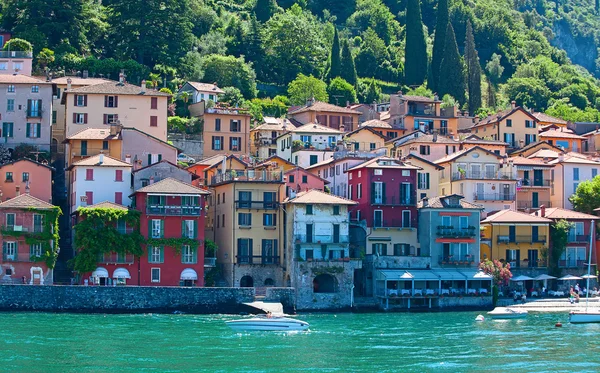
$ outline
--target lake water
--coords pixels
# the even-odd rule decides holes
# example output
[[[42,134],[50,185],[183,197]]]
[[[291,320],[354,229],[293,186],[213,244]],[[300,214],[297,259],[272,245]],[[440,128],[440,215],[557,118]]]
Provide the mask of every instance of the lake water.
[[[236,318],[228,315],[99,315],[32,313],[0,313],[0,372],[273,372],[563,372],[600,372],[599,325],[569,325],[566,314],[530,314],[527,320],[474,322],[477,312],[453,312],[451,313],[303,314],[299,317],[311,324],[310,331],[293,334],[262,332],[237,334],[224,325],[224,321]],[[558,320],[564,323],[562,328],[553,327]]]

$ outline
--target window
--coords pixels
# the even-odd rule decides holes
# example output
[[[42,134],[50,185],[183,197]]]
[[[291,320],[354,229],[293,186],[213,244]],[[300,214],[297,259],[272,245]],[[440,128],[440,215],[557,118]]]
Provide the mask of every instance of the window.
[[[373,227],[383,227],[383,211],[381,210],[375,210],[374,213]]]
[[[91,191],[86,191],[85,194],[85,201],[87,205],[93,205],[93,192]]]
[[[105,96],[104,99],[104,105],[105,107],[114,108],[118,107],[118,96]]]
[[[83,107],[87,106],[87,95],[75,95],[74,98],[74,106],[79,107]]]
[[[268,227],[275,227],[276,225],[276,214],[268,213],[264,214],[263,215],[263,226]]]
[[[295,179],[294,176],[295,175],[289,175],[289,182],[292,183],[293,183]]]
[[[340,206],[338,205],[334,205],[333,208],[333,215],[340,215]]]
[[[330,148],[334,148],[336,146],[337,142],[337,140],[335,136],[329,136],[328,139],[329,146]]]
[[[276,192],[263,192],[263,208],[268,209],[273,209],[277,207],[276,198]]]
[[[373,254],[381,256],[386,256],[387,254],[387,244],[385,243],[375,243],[373,244],[372,245],[372,250]]]
[[[370,146],[370,151],[376,150],[376,143],[371,143],[369,144]]]
[[[372,203],[379,204],[385,203],[385,184],[382,182],[375,182],[373,183],[372,184]]]
[[[362,183],[359,183],[357,186],[357,199],[361,199],[362,197]]]
[[[189,238],[193,239],[196,238],[196,222],[193,220],[183,220],[182,223],[182,237],[185,238]]]
[[[592,174],[592,178],[595,178],[596,177],[598,173],[598,169],[594,168],[591,170]]]
[[[74,113],[73,116],[73,122],[76,124],[87,124],[87,115],[89,114],[81,113]]]
[[[576,181],[573,185],[573,193],[576,193],[579,183],[577,182]]]
[[[164,227],[164,221],[160,219],[151,219],[150,222],[151,234],[151,238],[161,238],[163,237]]]
[[[460,216],[459,219],[459,228],[462,229],[467,229],[468,227],[468,217],[466,216]]]
[[[86,175],[85,180],[93,180],[94,170],[92,169],[86,169]]]
[[[339,177],[340,173],[340,165],[336,165],[335,167],[336,171],[336,175],[338,175]]]
[[[251,208],[251,192],[249,191],[239,191],[238,194],[238,208]]]
[[[525,145],[526,145],[537,142],[536,141],[536,135],[534,134],[526,134],[525,137]]]
[[[34,214],[33,217],[33,231],[36,233],[41,233],[43,230],[43,215],[39,214]]]
[[[16,260],[17,258],[17,253],[16,246],[17,248],[16,242],[10,241],[4,243],[4,254],[5,260]]]
[[[115,203],[118,204],[122,205],[123,203],[123,193],[121,192],[115,192]]]
[[[278,262],[277,249],[277,240],[271,239],[262,239],[262,264],[275,264]]]
[[[251,226],[252,224],[252,214],[250,213],[238,213],[238,225],[243,226]]]
[[[14,103],[15,105],[15,100],[13,99],[7,99],[7,111],[13,111],[15,110]]]
[[[420,189],[425,190],[430,189],[430,174],[428,173],[418,173],[418,189]]]
[[[33,85],[31,88],[31,92],[34,93],[39,93],[39,85]]]
[[[573,180],[577,180],[578,182],[579,178],[579,168],[573,168]]]
[[[52,124],[56,124],[57,120],[57,111],[53,110],[55,111],[52,111]]]
[[[221,130],[221,120],[220,118],[216,118],[215,121],[215,130],[216,132],[220,132]]]
[[[160,281],[160,268],[151,268],[151,282],[155,283],[159,283]]]
[[[308,183],[308,176],[306,175],[302,175],[302,183],[304,183],[304,184]]]
[[[13,182],[13,173],[11,172],[6,172],[5,179],[6,182]]]
[[[318,163],[318,156],[316,155],[310,155],[310,164],[311,166],[317,163]]]
[[[41,257],[42,255],[42,244],[40,243],[30,244],[30,257]]]
[[[304,144],[309,145],[310,145],[311,141],[311,136],[309,135],[302,135],[301,134],[300,139]]]
[[[102,150],[109,150],[109,142],[107,141],[103,141],[102,148]]]
[[[506,127],[512,127],[512,121],[511,119],[507,119],[506,122]]]
[[[22,70],[23,68],[23,63],[21,62],[14,62],[13,65],[15,71],[17,71],[17,72]]]
[[[2,133],[3,137],[8,138],[13,138],[14,133],[13,131],[14,127],[14,123],[10,122],[4,122],[3,124]]]
[[[8,64],[5,62],[0,62],[0,70],[7,70],[8,68]],[[0,36],[0,46],[4,45],[3,44],[3,38],[4,37]]]
[[[158,98],[156,97],[151,97],[151,109],[154,110],[158,108]]]
[[[157,127],[158,125],[158,117],[156,116],[150,116],[150,126],[153,127]]]
[[[29,181],[30,180],[30,176],[28,172],[23,172],[22,175],[22,181],[25,182]]]
[[[10,93],[15,93],[15,85],[8,85],[7,92]]]
[[[164,260],[163,253],[164,252],[163,247],[159,246],[149,246],[148,249],[149,259],[148,257],[149,263],[163,263]]]
[[[212,150],[223,150],[223,136],[212,136]]]
[[[235,151],[241,151],[241,138],[239,137],[230,137],[230,145],[229,143],[230,150]]]
[[[352,199],[353,197],[353,185],[350,184],[348,187],[348,199]]]
[[[117,123],[118,119],[118,115],[116,114],[104,114],[103,118],[104,120],[104,124],[108,125],[109,124],[113,124]]]
[[[430,146],[428,145],[420,145],[420,154],[423,155],[430,155]]]
[[[411,214],[410,210],[406,210],[402,211],[402,227],[405,228],[410,228],[411,226]]]
[[[6,216],[6,227],[10,230],[14,230],[15,220],[15,214],[13,213],[7,213]]]
[[[123,170],[115,170],[115,181],[118,182],[122,182],[123,180]]]
[[[239,120],[230,120],[230,132],[241,132],[241,121]]]
[[[237,263],[251,263],[252,259],[252,252],[253,240],[246,238],[239,238],[237,241],[237,248],[238,246],[237,255]]]
[[[41,123],[27,123],[26,126],[26,137],[31,138],[40,138],[41,127]]]
[[[306,207],[306,215],[313,215],[313,205],[307,204]]]
[[[535,121],[530,120],[526,120],[525,123],[525,127],[528,128],[536,128]]]

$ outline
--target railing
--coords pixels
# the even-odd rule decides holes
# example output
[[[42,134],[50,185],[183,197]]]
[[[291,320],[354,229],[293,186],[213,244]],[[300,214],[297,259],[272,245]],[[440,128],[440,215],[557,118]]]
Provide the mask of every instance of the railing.
[[[440,266],[451,267],[470,267],[476,265],[475,261],[474,256],[467,254],[466,255],[460,256],[447,255],[447,256],[442,255],[438,257],[438,263]]]
[[[33,54],[32,52],[24,51],[0,51],[0,58],[32,58]]]
[[[30,228],[20,225],[7,225],[3,227],[4,230],[8,231],[17,232],[15,233],[24,232],[26,233],[30,231]]]
[[[438,133],[441,135],[445,136],[448,135],[449,131],[450,130],[446,127],[442,127],[438,129]]]
[[[257,146],[264,146],[277,145],[276,139],[272,138],[261,138],[259,139],[254,141],[254,145]]]
[[[18,254],[19,253],[15,250],[14,254],[11,254],[3,253],[3,261],[19,261]]]
[[[590,235],[573,235],[569,234],[567,240],[568,238],[568,243],[589,243],[590,239]]]
[[[558,262],[560,268],[587,268],[587,260],[578,260],[571,259],[567,260],[559,260],[559,264]]]
[[[426,109],[409,109],[407,113],[409,115],[421,115],[434,116],[436,115],[435,110],[436,109],[430,108]]]
[[[134,262],[134,255],[132,254],[128,254],[124,255],[115,253],[109,253],[107,254],[102,255],[104,256],[99,257],[99,262],[107,264],[133,264]]]
[[[452,174],[452,181],[464,179],[492,180],[507,180],[515,178],[512,173],[496,172],[490,172],[483,171],[479,172],[466,172],[462,173],[460,172],[456,172]]]
[[[511,269],[516,268],[545,268],[548,266],[542,260],[532,261],[531,261],[527,259],[518,261],[516,260],[512,260],[506,261],[510,264],[511,268]]]
[[[295,237],[296,243],[301,244],[307,243],[320,244],[345,244],[349,243],[349,235],[339,235],[337,238],[333,235],[303,235],[296,235]]]
[[[302,146],[296,146],[292,147],[292,152],[294,152],[302,150],[316,150],[335,151],[337,146],[337,142],[335,143],[306,143]]]
[[[542,243],[546,242],[546,235],[539,235],[536,237],[529,235],[517,235],[512,237],[505,235],[499,235],[497,238],[497,242],[500,243]]]
[[[381,198],[371,198],[371,204],[376,205],[399,206],[397,205],[404,206],[409,206],[416,205],[416,197],[412,197],[408,198],[404,197],[402,198],[395,196],[387,197],[385,196]]]
[[[279,208],[279,203],[274,201],[239,201],[239,200],[235,202],[236,206],[236,208],[241,209],[259,209],[274,210]]]
[[[452,227],[438,226],[437,229],[437,236],[445,238],[470,238],[475,237],[477,233],[475,227],[467,228],[456,228]]]
[[[27,110],[26,111],[26,117],[29,118],[41,118],[42,116],[42,109],[37,109],[35,110],[29,109]]]
[[[243,264],[274,265],[279,265],[280,256],[268,256],[256,255],[258,256],[250,255],[237,255],[237,264]]]
[[[515,199],[515,194],[513,193],[474,193],[474,200],[500,201],[514,201]]]
[[[521,186],[524,187],[550,187],[551,185],[551,180],[547,179],[522,179],[521,182]]]
[[[215,267],[216,265],[216,258],[212,257],[205,257],[204,260],[204,266],[207,267]]]
[[[413,228],[412,225],[412,219],[409,223],[408,226],[403,226],[402,223],[402,219],[388,219],[386,220],[373,220],[373,228]]]
[[[201,206],[187,206],[165,205],[151,205],[147,207],[147,214],[160,215],[185,216],[197,216],[201,215]]]
[[[205,111],[206,113],[217,114],[241,115],[248,114],[248,110],[247,109],[237,108],[225,108],[213,107],[211,108],[206,108]]]
[[[539,209],[542,205],[546,207],[551,207],[551,202],[549,201],[538,201],[538,202],[534,204],[533,202],[529,201],[517,201],[517,208],[520,209]]]
[[[282,182],[283,178],[283,172],[280,170],[231,170],[224,173],[218,174],[212,177],[211,184],[218,184],[232,181],[241,182],[245,181],[248,182]]]

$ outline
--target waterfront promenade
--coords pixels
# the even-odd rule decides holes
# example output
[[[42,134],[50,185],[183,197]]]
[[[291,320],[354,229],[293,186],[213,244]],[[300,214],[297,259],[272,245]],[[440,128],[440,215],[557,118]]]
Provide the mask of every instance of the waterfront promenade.
[[[584,310],[586,306],[585,298],[581,298],[579,302],[571,304],[568,298],[546,298],[544,299],[535,299],[527,300],[526,303],[516,302],[511,299],[500,299],[498,302],[498,306],[510,306],[514,308],[526,309],[527,311],[542,312],[554,312],[573,311]],[[600,298],[589,298],[589,308],[600,308]]]

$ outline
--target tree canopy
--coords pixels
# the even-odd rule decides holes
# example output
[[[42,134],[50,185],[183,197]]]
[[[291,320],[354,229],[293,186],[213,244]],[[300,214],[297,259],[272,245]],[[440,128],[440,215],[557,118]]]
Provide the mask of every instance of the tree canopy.
[[[593,215],[595,209],[600,207],[600,176],[597,176],[591,180],[585,180],[579,184],[576,191],[568,200],[573,204],[573,209],[580,212]]]
[[[291,104],[296,105],[304,105],[308,99],[313,98],[318,101],[328,101],[327,86],[324,82],[312,76],[307,76],[303,74],[299,74],[297,78],[290,83],[287,91]]]

